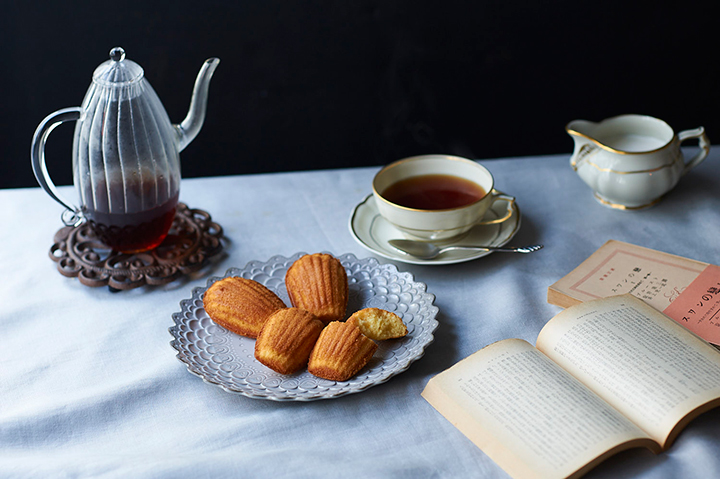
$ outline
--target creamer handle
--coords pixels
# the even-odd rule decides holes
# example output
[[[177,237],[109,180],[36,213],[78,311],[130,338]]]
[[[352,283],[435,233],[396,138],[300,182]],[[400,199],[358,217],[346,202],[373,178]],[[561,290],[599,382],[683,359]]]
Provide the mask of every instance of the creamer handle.
[[[691,169],[699,164],[706,158],[709,153],[710,147],[710,141],[705,132],[704,127],[699,127],[695,129],[682,131],[678,133],[678,138],[681,143],[686,140],[696,138],[698,138],[699,144],[701,151],[688,161],[685,164],[682,174],[685,175]]]
[[[51,114],[44,119],[37,128],[34,134],[31,146],[31,159],[33,171],[38,182],[43,189],[55,200],[67,209],[62,216],[63,222],[68,226],[76,226],[81,223],[83,219],[79,208],[62,199],[57,190],[48,173],[45,162],[45,145],[48,137],[52,130],[64,122],[69,121],[76,121],[82,118],[83,114],[83,110],[79,107],[72,107],[59,110]]]

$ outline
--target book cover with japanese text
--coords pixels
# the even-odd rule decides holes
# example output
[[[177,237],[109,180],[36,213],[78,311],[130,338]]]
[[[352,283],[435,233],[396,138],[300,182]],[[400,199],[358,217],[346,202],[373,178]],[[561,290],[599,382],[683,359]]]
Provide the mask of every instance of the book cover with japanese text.
[[[710,264],[614,240],[610,240],[567,275],[548,288],[548,302],[565,308],[586,301],[621,294],[632,294],[670,317],[709,342],[720,346],[720,267]]]

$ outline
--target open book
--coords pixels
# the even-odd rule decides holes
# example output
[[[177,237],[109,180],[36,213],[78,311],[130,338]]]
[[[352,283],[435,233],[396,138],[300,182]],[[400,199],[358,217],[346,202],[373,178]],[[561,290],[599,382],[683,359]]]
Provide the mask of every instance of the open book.
[[[548,322],[539,334],[536,348],[521,339],[510,339],[491,344],[431,379],[422,394],[425,399],[510,475],[516,478],[554,478],[579,477],[611,455],[633,447],[646,447],[656,453],[668,448],[681,430],[696,416],[720,404],[720,352],[693,333],[632,295],[626,294],[582,303],[564,310]]]

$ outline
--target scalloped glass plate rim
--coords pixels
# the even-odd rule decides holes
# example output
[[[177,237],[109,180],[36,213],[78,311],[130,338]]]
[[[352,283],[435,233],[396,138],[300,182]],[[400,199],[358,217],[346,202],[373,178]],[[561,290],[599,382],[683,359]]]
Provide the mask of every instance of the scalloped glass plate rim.
[[[243,395],[250,398],[280,401],[307,401],[336,398],[363,391],[373,386],[386,382],[391,378],[409,368],[411,364],[424,355],[425,350],[434,340],[433,334],[439,324],[436,318],[439,309],[434,304],[435,296],[427,291],[426,285],[415,280],[411,273],[399,271],[394,264],[381,263],[375,258],[358,259],[354,254],[333,255],[347,267],[359,268],[357,272],[348,271],[351,290],[358,289],[357,295],[367,290],[355,280],[354,275],[361,272],[383,277],[383,273],[400,277],[410,285],[420,291],[425,300],[423,304],[427,309],[427,316],[418,318],[418,324],[412,324],[418,316],[412,315],[408,328],[412,336],[416,325],[420,331],[417,343],[407,356],[394,362],[391,368],[381,368],[381,374],[369,377],[375,367],[368,366],[356,376],[345,382],[328,381],[311,375],[306,371],[289,376],[282,376],[267,369],[253,358],[250,362],[252,366],[264,369],[277,380],[281,377],[300,383],[304,380],[317,382],[323,389],[312,394],[298,395],[284,395],[274,394],[266,388],[261,393],[244,383],[229,385],[204,372],[199,364],[192,359],[192,354],[181,340],[180,327],[197,318],[187,319],[190,314],[202,310],[202,315],[207,316],[202,307],[202,296],[213,282],[232,275],[246,277],[253,271],[265,271],[265,268],[284,262],[285,266],[277,268],[272,271],[276,276],[268,276],[277,280],[280,273],[282,281],[277,285],[280,289],[265,285],[277,293],[285,303],[289,304],[284,286],[284,276],[287,266],[306,253],[300,252],[288,257],[276,255],[264,262],[255,260],[249,262],[242,268],[230,267],[223,276],[211,276],[204,287],[194,287],[190,298],[180,301],[181,310],[172,315],[174,325],[168,329],[173,338],[170,344],[177,352],[176,357],[185,364],[188,372],[201,378],[204,382],[218,387],[230,393]],[[394,355],[397,349],[401,354],[408,351],[408,340],[399,340],[394,349],[388,348]],[[212,323],[212,327],[222,331],[236,341],[255,341],[249,338],[240,337]],[[409,305],[401,304],[405,306],[416,306],[420,302],[416,301]],[[212,335],[200,327],[199,331]],[[368,307],[363,300],[361,307]],[[212,367],[219,366],[215,362]]]

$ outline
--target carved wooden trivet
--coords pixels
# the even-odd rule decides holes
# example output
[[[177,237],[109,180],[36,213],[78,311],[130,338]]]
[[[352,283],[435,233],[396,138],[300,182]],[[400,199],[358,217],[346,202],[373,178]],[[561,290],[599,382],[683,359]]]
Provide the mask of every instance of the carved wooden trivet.
[[[222,228],[216,223],[212,222],[209,214],[202,210],[188,208],[184,203],[178,203],[174,220],[168,235],[159,246],[147,252],[131,254],[124,254],[112,250],[101,242],[87,223],[74,227],[64,227],[55,234],[54,243],[49,252],[50,258],[57,262],[58,272],[67,277],[77,277],[82,284],[91,287],[109,286],[110,290],[128,290],[145,285],[161,285],[169,283],[178,278],[201,269],[209,259],[222,251]]]

